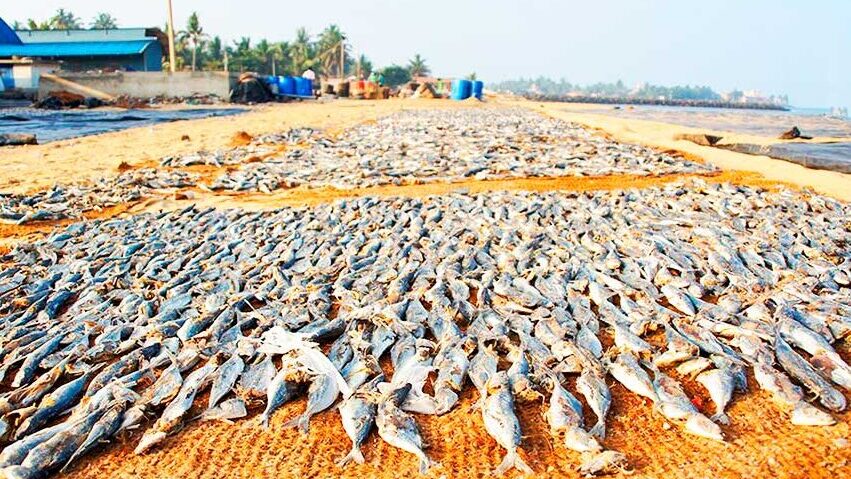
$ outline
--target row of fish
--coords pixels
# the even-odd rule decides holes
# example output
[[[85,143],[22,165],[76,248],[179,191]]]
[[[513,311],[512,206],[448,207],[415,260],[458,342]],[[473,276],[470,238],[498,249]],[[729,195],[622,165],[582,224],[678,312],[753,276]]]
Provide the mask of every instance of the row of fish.
[[[187,208],[179,211],[76,223],[40,241],[19,245],[0,260],[0,378],[5,390],[0,396],[0,474],[17,478],[39,477],[64,466],[116,435],[142,427],[135,452],[145,453],[192,420],[236,420],[262,404],[255,427],[266,426],[282,404],[306,393],[306,410],[286,424],[307,434],[311,417],[338,404],[342,425],[354,445],[340,463],[363,462],[362,445],[373,430],[389,444],[415,455],[423,473],[433,466],[416,420],[418,414],[444,414],[456,408],[468,381],[478,392],[475,408],[489,434],[507,453],[495,472],[531,470],[521,457],[523,430],[516,408],[543,408],[554,439],[579,454],[578,467],[587,475],[627,467],[627,457],[607,446],[606,425],[612,409],[611,381],[616,381],[686,433],[723,442],[730,401],[755,387],[746,383],[747,369],[794,425],[829,426],[836,421],[831,412],[844,411],[851,386],[851,369],[833,345],[851,336],[851,254],[848,247],[850,205],[815,195],[693,181],[656,188],[592,193],[463,193],[422,199],[362,197],[314,207],[262,212]],[[711,411],[696,408],[680,383],[693,376],[713,401]],[[210,390],[199,416],[190,413],[200,393]],[[433,377],[433,394],[423,386]],[[585,403],[595,415],[586,418]]]
[[[577,125],[546,117],[524,109],[483,108],[462,110],[416,110],[401,112],[349,130],[334,140],[314,138],[301,148],[289,150],[280,155],[274,155],[263,161],[245,164],[238,170],[224,173],[209,185],[214,190],[250,190],[267,191],[301,185],[312,187],[328,186],[345,189],[395,184],[536,177],[628,175],[658,175],[674,173],[705,173],[715,171],[714,167],[698,163],[640,146],[618,143],[594,134]]]
[[[84,184],[59,184],[48,190],[26,195],[0,195],[0,221],[13,224],[82,217],[83,213],[138,200],[169,189],[199,186],[214,190],[267,192],[304,185],[310,187],[331,186],[342,189],[381,185],[429,182],[454,182],[470,179],[581,176],[598,176],[618,174],[647,175],[712,172],[714,168],[639,146],[618,143],[593,134],[584,128],[521,109],[490,109],[415,111],[402,112],[346,131],[337,139],[326,138],[312,128],[294,128],[284,132],[259,136],[246,145],[212,152],[205,151],[163,158],[159,165],[168,169],[138,169]],[[219,167],[242,164],[238,170],[223,173],[209,184],[200,184],[198,175],[178,169],[198,164]]]
[[[83,213],[140,200],[155,191],[197,185],[198,175],[177,170],[159,170],[151,168],[144,168],[125,172],[113,177],[103,178],[90,183],[62,185],[58,184],[50,189],[30,194],[0,194],[0,222],[11,224],[22,224],[35,221],[81,218]]]
[[[310,128],[294,128],[283,132],[262,135],[251,139],[248,145],[234,147],[229,149],[221,149],[210,152],[205,150],[187,154],[163,157],[160,161],[160,166],[167,167],[184,167],[198,165],[205,165],[219,167],[251,162],[279,151],[281,147],[289,147],[317,142],[328,141],[320,137],[317,130]]]

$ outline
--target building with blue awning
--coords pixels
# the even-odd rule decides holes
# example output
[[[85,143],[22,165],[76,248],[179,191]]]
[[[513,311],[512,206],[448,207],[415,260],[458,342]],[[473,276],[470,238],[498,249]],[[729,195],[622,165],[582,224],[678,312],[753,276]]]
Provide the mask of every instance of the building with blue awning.
[[[48,30],[42,31],[24,30],[12,32],[20,42],[9,41],[4,43],[0,35],[0,59],[29,58],[59,62],[63,71],[105,70],[144,71],[161,71],[163,55],[167,44],[164,34],[158,29],[138,28],[122,28],[103,30]]]
[[[40,73],[59,71],[73,72],[90,71],[131,71],[154,72],[162,71],[162,60],[168,45],[166,37],[158,28],[130,28],[87,30],[13,30],[0,18],[0,91],[19,90],[30,91],[38,88]]]

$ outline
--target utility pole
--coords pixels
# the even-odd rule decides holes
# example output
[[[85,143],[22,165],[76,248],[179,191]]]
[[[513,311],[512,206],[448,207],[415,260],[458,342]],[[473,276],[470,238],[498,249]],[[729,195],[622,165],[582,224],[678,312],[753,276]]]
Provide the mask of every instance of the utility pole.
[[[171,74],[176,72],[176,58],[174,36],[174,26],[172,0],[167,0],[168,8],[168,32],[169,54],[169,65]]]

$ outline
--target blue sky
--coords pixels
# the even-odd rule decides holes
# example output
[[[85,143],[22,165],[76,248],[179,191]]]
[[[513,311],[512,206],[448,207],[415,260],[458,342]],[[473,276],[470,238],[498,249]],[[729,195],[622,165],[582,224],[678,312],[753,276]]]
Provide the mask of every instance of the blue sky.
[[[366,53],[376,65],[405,62],[415,53],[422,53],[435,73],[448,76],[464,75],[474,71],[487,82],[540,74],[581,84],[621,79],[630,85],[645,81],[660,84],[705,84],[721,91],[735,89],[758,89],[766,93],[787,93],[793,105],[814,107],[851,106],[851,0],[714,0],[710,2],[654,0],[475,0],[348,0],[298,1],[174,0],[176,24],[182,25],[193,9],[198,11],[205,30],[229,40],[244,36],[281,40],[292,39],[296,28],[303,25],[316,34],[329,23],[338,24],[348,35],[356,51]],[[24,2],[7,0],[0,9],[0,16],[8,21],[45,18],[62,6],[88,21],[99,11],[112,12],[122,26],[162,26],[166,17],[166,0],[29,0]]]

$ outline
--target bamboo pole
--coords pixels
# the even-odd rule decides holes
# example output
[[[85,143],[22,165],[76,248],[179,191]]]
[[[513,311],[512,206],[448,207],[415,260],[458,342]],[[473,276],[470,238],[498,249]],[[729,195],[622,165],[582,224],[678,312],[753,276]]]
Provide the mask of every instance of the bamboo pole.
[[[97,98],[101,100],[110,101],[115,100],[114,96],[99,90],[89,87],[80,84],[60,77],[54,74],[42,73],[40,77],[42,80],[46,79],[60,85],[72,93],[80,94],[85,96]]]
[[[169,65],[171,74],[176,72],[176,58],[174,36],[174,26],[172,0],[167,0],[168,8],[168,31],[169,53]]]

